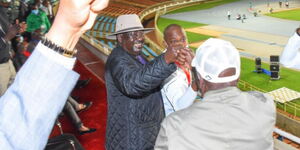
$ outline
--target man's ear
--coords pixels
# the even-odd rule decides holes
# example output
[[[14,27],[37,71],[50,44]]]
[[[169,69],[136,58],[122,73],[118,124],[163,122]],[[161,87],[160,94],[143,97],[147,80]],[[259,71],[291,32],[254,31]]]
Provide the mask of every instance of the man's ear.
[[[118,34],[116,35],[117,41],[121,46],[122,42],[123,36],[122,34]]]
[[[200,88],[201,96],[203,97],[206,92],[207,92],[208,88],[206,84],[206,82],[200,75],[199,80]]]

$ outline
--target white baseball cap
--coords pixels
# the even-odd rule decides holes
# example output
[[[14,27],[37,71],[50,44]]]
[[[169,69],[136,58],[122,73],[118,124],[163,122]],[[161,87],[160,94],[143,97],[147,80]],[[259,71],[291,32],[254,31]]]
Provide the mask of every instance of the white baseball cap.
[[[238,79],[240,75],[240,56],[238,51],[230,42],[219,39],[213,38],[211,38],[207,40],[196,50],[196,55],[193,59],[191,65],[196,68],[197,72],[201,75],[201,77],[210,82],[215,83],[224,83],[233,81]],[[235,68],[236,72],[235,75],[223,77],[219,77],[220,73],[229,68]]]

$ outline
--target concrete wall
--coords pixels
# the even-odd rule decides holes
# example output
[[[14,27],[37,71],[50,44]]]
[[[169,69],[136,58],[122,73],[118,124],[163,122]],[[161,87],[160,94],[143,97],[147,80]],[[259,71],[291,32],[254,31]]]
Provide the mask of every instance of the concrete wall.
[[[282,114],[277,112],[276,125],[277,126],[281,129],[294,135],[298,137],[300,137],[300,122],[292,119]]]
[[[78,41],[88,49],[95,55],[105,63],[106,63],[106,62],[108,55],[103,53],[102,51],[93,46],[89,43],[83,39],[82,38]]]

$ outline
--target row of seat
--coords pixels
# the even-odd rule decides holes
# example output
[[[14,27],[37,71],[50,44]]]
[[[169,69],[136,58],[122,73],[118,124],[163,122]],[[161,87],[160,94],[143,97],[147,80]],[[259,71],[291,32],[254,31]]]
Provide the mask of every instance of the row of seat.
[[[85,33],[90,37],[92,37],[93,41],[95,44],[99,44],[104,47],[106,47],[110,50],[112,50],[116,45],[116,41],[114,40],[110,40],[106,39],[106,35],[115,32],[116,23],[116,19],[118,15],[125,14],[137,14],[146,8],[142,8],[134,5],[129,5],[125,3],[122,2],[124,1],[112,1],[107,8],[103,10],[97,18],[95,23],[91,30]],[[148,58],[151,59],[158,56],[148,45],[144,45],[144,46],[142,50],[142,54]],[[144,1],[146,2],[142,2],[138,0],[134,0],[129,2],[144,4],[148,6],[153,5],[159,2],[160,1],[148,0]],[[163,0],[166,1],[168,0]]]
[[[115,7],[108,7],[100,12],[103,14],[105,14],[116,17],[122,14],[139,14],[137,13],[141,12],[141,10],[133,9],[122,9]]]
[[[115,32],[115,25],[116,19],[112,17],[104,16],[100,16],[96,21],[92,29],[94,31],[101,32],[102,35],[102,32],[108,32],[106,33]],[[101,35],[100,37],[102,37]]]

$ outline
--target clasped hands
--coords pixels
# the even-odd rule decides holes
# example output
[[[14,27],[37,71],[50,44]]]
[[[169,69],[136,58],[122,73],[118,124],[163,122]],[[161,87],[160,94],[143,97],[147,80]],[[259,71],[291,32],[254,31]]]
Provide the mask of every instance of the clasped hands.
[[[191,70],[191,62],[194,57],[194,54],[190,48],[184,47],[168,47],[166,52],[165,55],[166,62],[169,64],[170,63],[177,63],[181,65],[187,69]]]

